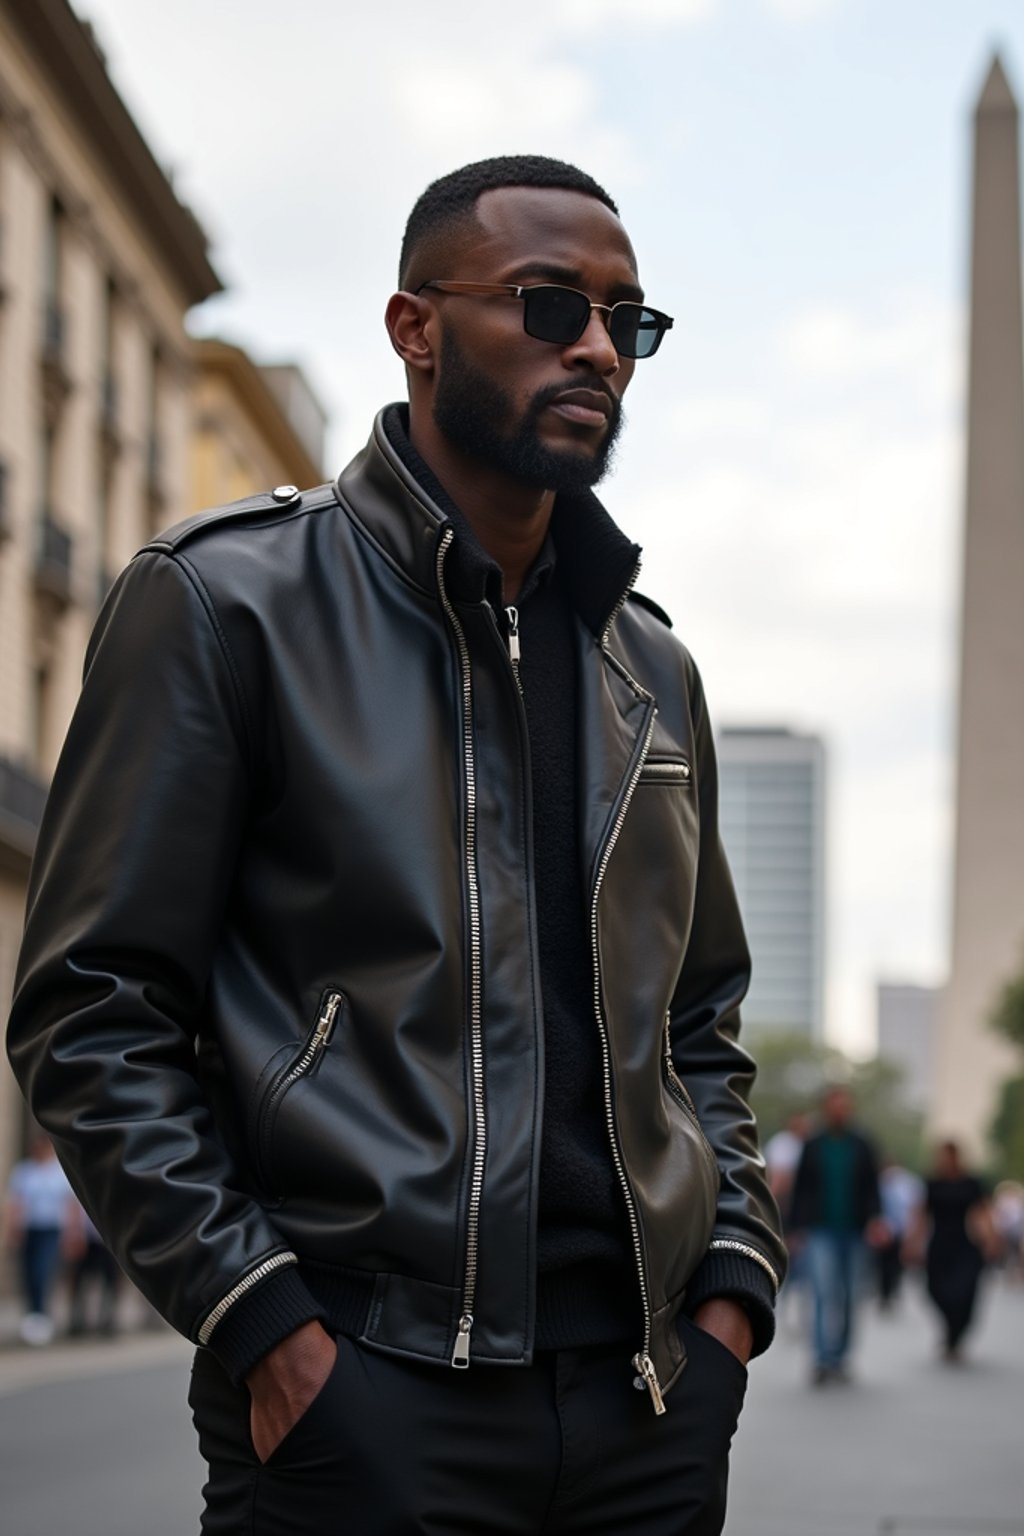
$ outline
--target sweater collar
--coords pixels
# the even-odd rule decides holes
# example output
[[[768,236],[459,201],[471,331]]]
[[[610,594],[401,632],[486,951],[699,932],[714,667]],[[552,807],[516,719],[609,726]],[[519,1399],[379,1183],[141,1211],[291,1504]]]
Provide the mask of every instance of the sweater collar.
[[[577,495],[558,494],[555,502],[549,538],[528,577],[528,586],[551,575],[556,561],[572,604],[589,629],[599,638],[634,581],[641,552],[619,529],[595,495],[590,491]],[[463,514],[409,439],[407,404],[394,404],[384,409],[380,418],[385,440],[413,480],[455,531],[453,590],[461,600],[473,602],[489,601],[497,608],[501,607],[502,575],[499,566],[482,548]]]

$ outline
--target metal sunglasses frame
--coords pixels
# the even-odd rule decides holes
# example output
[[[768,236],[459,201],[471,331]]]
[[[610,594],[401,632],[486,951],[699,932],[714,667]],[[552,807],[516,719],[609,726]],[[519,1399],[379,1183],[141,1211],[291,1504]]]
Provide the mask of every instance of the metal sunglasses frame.
[[[616,309],[633,308],[655,317],[660,326],[652,349],[644,354],[632,354],[635,361],[652,357],[657,351],[666,332],[673,327],[673,318],[639,301],[623,300],[609,307],[590,300],[582,291],[563,284],[549,284],[521,285],[450,280],[427,280],[419,285],[415,291],[418,296],[426,288],[448,293],[487,296],[506,295],[524,300],[524,330],[534,338],[557,345],[571,345],[581,337],[589,324],[594,309],[606,316],[605,324],[611,336],[612,317]],[[527,328],[527,295],[544,290],[575,294],[585,300],[589,308],[576,335],[560,340],[538,336]],[[631,354],[619,353],[625,357]]]

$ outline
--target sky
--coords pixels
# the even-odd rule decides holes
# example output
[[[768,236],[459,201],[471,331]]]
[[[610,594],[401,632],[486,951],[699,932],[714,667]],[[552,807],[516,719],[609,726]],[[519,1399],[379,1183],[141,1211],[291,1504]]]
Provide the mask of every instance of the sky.
[[[79,14],[93,22],[114,80],[159,159],[206,229],[227,293],[193,312],[190,328],[244,344],[259,361],[300,361],[332,418],[327,469],[333,474],[365,442],[376,409],[405,390],[381,323],[408,209],[432,178],[494,153],[539,152],[578,162],[613,194],[633,241],[649,301],[676,318],[657,359],[639,365],[627,398],[628,429],[601,498],[646,554],[639,587],[665,607],[700,667],[717,724],[777,724],[822,734],[828,749],[827,1036],[856,1054],[873,1048],[877,980],[942,981],[949,946],[968,253],[970,117],[996,47],[1012,83],[1024,89],[1024,4],[1010,0],[525,0],[513,7],[459,3],[233,0],[75,0]]]

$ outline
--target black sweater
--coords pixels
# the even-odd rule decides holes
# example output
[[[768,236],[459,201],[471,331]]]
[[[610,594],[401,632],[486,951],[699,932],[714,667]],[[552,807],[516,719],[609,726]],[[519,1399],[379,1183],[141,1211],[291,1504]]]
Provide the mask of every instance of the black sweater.
[[[539,1177],[536,1348],[574,1348],[633,1338],[642,1319],[638,1277],[626,1220],[625,1202],[615,1174],[605,1120],[599,1032],[594,1013],[588,911],[578,844],[577,785],[577,685],[573,628],[579,621],[570,598],[570,573],[560,568],[550,537],[518,595],[521,682],[530,753],[533,809],[534,880],[544,1032],[544,1116]],[[413,476],[457,529],[450,585],[455,594],[468,601],[488,600],[503,624],[502,572],[477,542],[465,518],[408,440],[406,411],[395,406],[384,420],[389,439]],[[709,1255],[687,1287],[688,1312],[712,1295],[730,1295],[746,1306],[755,1328],[755,1351],[767,1346],[774,1327],[771,1292],[765,1274],[749,1260],[729,1252]],[[595,529],[593,545],[587,552],[588,591],[598,598],[625,590],[640,551],[611,526]]]

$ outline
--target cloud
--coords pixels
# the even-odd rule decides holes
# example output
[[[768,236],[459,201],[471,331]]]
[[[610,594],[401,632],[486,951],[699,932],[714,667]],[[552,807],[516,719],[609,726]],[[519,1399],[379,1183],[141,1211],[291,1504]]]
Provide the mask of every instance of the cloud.
[[[843,0],[762,0],[765,10],[785,21],[798,22],[814,20],[838,9],[843,4]]]
[[[713,716],[720,723],[786,724],[825,736],[830,763],[830,1007],[833,1032],[862,1046],[871,1038],[874,975],[881,969],[931,977],[944,968],[952,816],[950,756],[962,442],[959,415],[961,317],[957,311],[893,295],[877,305],[800,311],[750,341],[774,387],[703,396],[689,393],[665,403],[657,430],[670,451],[657,452],[645,427],[642,484],[633,488],[628,524],[648,551],[640,586],[668,609],[703,670]]]
[[[786,101],[760,97],[734,65],[764,72],[726,25],[740,8],[706,0],[526,0],[497,34],[458,0],[342,7],[304,0],[287,11],[264,0],[210,7],[208,0],[87,0],[116,75],[150,139],[186,168],[179,181],[217,241],[215,256],[234,289],[195,318],[201,329],[226,329],[261,356],[298,356],[312,371],[334,413],[330,460],[340,464],[365,440],[372,410],[404,387],[379,318],[394,276],[399,234],[415,195],[454,164],[491,153],[535,148],[582,163],[625,204],[638,248],[651,252],[662,302],[676,314],[680,349],[636,377],[621,471],[608,485],[608,505],[649,551],[641,586],[667,607],[703,667],[716,720],[788,721],[828,736],[834,803],[832,953],[840,1032],[863,1031],[880,954],[890,969],[942,965],[948,777],[961,447],[958,416],[962,318],[928,298],[932,267],[912,292],[886,289],[876,271],[844,293],[826,241],[862,238],[875,205],[855,227],[820,221],[821,261],[807,277],[823,302],[785,307],[805,265],[807,230],[773,200],[770,229],[729,133],[770,143],[786,120]],[[789,55],[789,27],[837,10],[838,0],[758,0],[758,48],[773,26]],[[733,240],[720,282],[707,241]],[[694,85],[714,79],[716,117]],[[695,279],[706,295],[703,306],[687,297]],[[782,165],[769,185],[785,194]]]
[[[914,294],[893,295],[873,313],[857,313],[835,306],[817,305],[794,317],[780,335],[781,361],[793,375],[815,386],[849,385],[858,389],[904,389],[909,376],[913,381],[912,399],[925,406],[949,407],[958,384],[956,360],[962,350],[963,318],[957,312],[936,312],[934,305]]]
[[[658,27],[680,24],[691,25],[708,19],[718,7],[720,0],[559,0],[552,10],[556,20],[574,25],[586,25],[589,29],[619,21],[631,26],[644,25]]]

